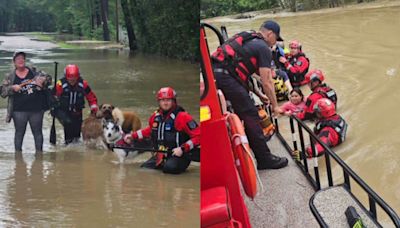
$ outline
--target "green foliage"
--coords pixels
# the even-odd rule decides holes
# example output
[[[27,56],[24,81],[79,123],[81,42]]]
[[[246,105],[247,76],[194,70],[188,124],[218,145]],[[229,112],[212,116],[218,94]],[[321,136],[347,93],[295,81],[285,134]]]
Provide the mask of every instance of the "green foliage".
[[[102,25],[101,10],[107,13],[107,22],[111,40],[115,40],[116,24],[116,0],[107,0],[108,10],[101,9],[101,5],[102,0],[0,0],[0,32],[29,32],[33,31],[50,32],[58,32],[62,34],[72,34],[73,38],[94,39],[102,40],[104,31]],[[149,53],[155,53],[170,57],[197,61],[199,57],[199,2],[187,0],[128,0],[129,8],[132,18],[133,29],[137,35],[136,40],[141,51]],[[121,7],[119,4],[119,12],[120,23],[124,22]],[[68,36],[62,36],[62,40]]]
[[[165,56],[195,61],[199,61],[199,2],[195,1],[181,0],[155,0],[151,1],[145,0],[130,0],[130,10],[133,16],[133,24],[137,39],[139,49],[148,53],[157,53]]]
[[[202,18],[208,17],[212,17],[226,15],[235,13],[239,13],[251,11],[267,9],[277,7],[279,6],[279,0],[201,0],[201,11]]]

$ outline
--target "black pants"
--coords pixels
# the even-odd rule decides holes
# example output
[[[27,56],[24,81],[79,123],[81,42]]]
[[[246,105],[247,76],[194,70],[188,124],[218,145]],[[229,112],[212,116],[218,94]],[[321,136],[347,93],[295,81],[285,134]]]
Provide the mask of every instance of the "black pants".
[[[14,111],[12,115],[15,128],[15,135],[14,139],[15,151],[18,152],[22,151],[22,146],[27,124],[29,122],[30,127],[34,138],[35,146],[36,151],[42,151],[43,143],[43,135],[42,131],[44,111],[28,112],[24,112]]]
[[[182,156],[182,157],[171,156],[167,157],[167,158],[164,165],[162,170],[163,170],[164,173],[175,174],[179,174],[185,171],[187,171],[186,170],[190,164],[191,160],[189,155],[186,153],[185,152]]]
[[[156,167],[156,156],[154,156],[147,161],[141,165],[141,167],[153,169],[163,169],[161,170],[165,173],[174,174],[179,174],[185,172],[189,165],[190,165],[191,159],[188,153],[184,153],[181,157],[171,156],[173,155],[168,155],[168,156],[162,167]]]
[[[64,134],[65,144],[68,144],[74,141],[79,140],[81,136],[82,116],[82,112],[69,112],[68,115],[71,121],[69,123],[65,123],[64,126]]]
[[[229,100],[232,104],[233,109],[240,119],[244,121],[245,128],[245,132],[248,138],[251,149],[252,149],[256,159],[259,163],[265,160],[267,156],[271,153],[266,143],[266,139],[263,133],[260,123],[260,118],[258,114],[258,111],[250,97],[248,91],[236,79],[229,75],[222,73],[215,73],[217,87],[222,90],[227,100]]]

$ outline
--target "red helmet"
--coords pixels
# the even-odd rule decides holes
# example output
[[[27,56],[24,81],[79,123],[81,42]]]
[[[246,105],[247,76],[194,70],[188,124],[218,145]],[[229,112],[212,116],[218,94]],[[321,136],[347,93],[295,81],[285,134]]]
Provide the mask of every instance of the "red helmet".
[[[176,93],[174,89],[170,87],[164,87],[160,89],[157,93],[157,100],[166,99],[176,99]]]
[[[291,41],[289,44],[289,48],[292,48],[301,49],[301,45],[299,41],[295,40]]]
[[[324,80],[324,76],[322,72],[322,71],[315,69],[307,73],[305,77],[305,81],[310,82],[317,80],[319,80],[321,82],[325,81]]]
[[[71,65],[67,65],[64,70],[64,74],[66,78],[67,79],[76,79],[80,77],[80,73],[79,69],[77,65],[73,65],[69,64]]]
[[[322,98],[318,100],[314,106],[313,109],[315,113],[319,113],[322,117],[327,118],[331,116],[335,115],[336,111],[335,108],[335,104],[330,100],[326,98]]]

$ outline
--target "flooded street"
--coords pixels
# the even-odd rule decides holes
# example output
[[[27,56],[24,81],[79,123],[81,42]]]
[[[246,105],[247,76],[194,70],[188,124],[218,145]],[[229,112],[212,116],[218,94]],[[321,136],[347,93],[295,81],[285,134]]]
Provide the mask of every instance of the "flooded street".
[[[340,156],[357,173],[387,202],[392,206],[395,211],[400,212],[400,159],[399,155],[400,143],[400,127],[398,118],[400,115],[398,85],[400,84],[400,39],[400,7],[393,6],[388,8],[354,9],[350,10],[342,9],[326,13],[313,13],[290,17],[274,18],[281,26],[281,34],[287,46],[290,40],[297,39],[303,44],[303,50],[311,60],[311,65],[310,69],[319,68],[325,73],[327,83],[338,92],[338,112],[345,118],[349,125],[346,143],[334,149]],[[245,30],[253,29],[258,30],[259,26],[268,18],[259,18],[257,19],[236,20],[228,19],[224,22],[220,18],[216,24],[209,20],[213,24],[219,26],[223,24],[227,26],[229,35]],[[212,39],[210,49],[214,51],[218,41]],[[307,95],[310,93],[308,87],[303,87]]]
[[[144,154],[123,165],[117,165],[113,163],[116,159],[110,151],[88,149],[82,144],[65,147],[63,143],[63,128],[57,124],[57,146],[53,147],[49,143],[51,116],[45,114],[43,131],[44,135],[44,157],[35,157],[33,137],[28,126],[23,147],[23,157],[15,157],[13,144],[14,130],[13,123],[5,124],[6,106],[6,99],[0,99],[0,206],[0,227],[20,226],[45,227],[49,226],[80,227],[199,227],[199,185],[200,168],[198,163],[191,165],[186,173],[177,176],[164,174],[159,171],[143,169],[139,167],[150,155]],[[8,37],[0,36],[0,41],[5,41],[0,46],[0,70],[1,80],[11,68],[12,54],[16,45],[22,47],[28,52],[27,65],[32,64],[53,75],[55,61],[59,62],[58,78],[61,78],[66,64],[77,64],[80,68],[82,77],[87,80],[101,103],[110,103],[124,110],[133,110],[139,115],[143,126],[148,125],[148,119],[156,108],[155,93],[160,87],[173,86],[178,94],[178,102],[198,121],[199,117],[198,100],[198,66],[184,62],[154,56],[140,55],[130,55],[128,51],[106,50],[79,50],[47,49],[54,46],[33,42],[28,45],[23,37]],[[84,116],[90,111],[86,108]]]

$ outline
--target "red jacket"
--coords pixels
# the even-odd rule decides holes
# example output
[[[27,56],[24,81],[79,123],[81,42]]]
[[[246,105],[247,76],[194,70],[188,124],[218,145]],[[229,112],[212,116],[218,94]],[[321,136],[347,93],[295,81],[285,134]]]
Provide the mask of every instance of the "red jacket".
[[[91,110],[96,110],[96,112],[98,107],[97,104],[97,98],[95,94],[91,89],[89,86],[87,81],[80,78],[80,79],[77,83],[73,88],[74,89],[79,87],[80,85],[83,89],[85,98],[86,98],[89,104]],[[66,86],[70,86],[66,80],[64,79],[60,79],[62,80],[58,80],[56,84],[56,88],[55,95],[60,98],[63,93]]]
[[[297,114],[297,117],[302,120],[306,120],[311,119],[315,117],[313,108],[315,104],[319,99],[324,98],[324,96],[323,95],[319,93],[314,92],[308,96],[306,101],[306,105],[305,109]]]
[[[285,63],[285,67],[290,73],[295,74],[301,74],[305,73],[309,66],[309,62],[305,56],[302,55],[298,56],[298,55],[293,57],[289,57],[288,61]],[[295,60],[297,61],[294,61]]]
[[[318,138],[329,147],[333,147],[338,145],[344,141],[345,139],[347,129],[347,125],[343,118],[336,114],[335,115],[325,119],[321,119],[316,123],[316,127],[314,129],[314,133],[317,134]],[[325,150],[319,143],[315,143],[317,155],[319,156],[323,154]],[[312,151],[311,147],[307,147],[307,153],[308,157],[313,157]]]
[[[194,148],[200,146],[200,128],[193,119],[187,112],[181,111],[176,115],[174,122],[174,126],[176,131],[185,133],[191,138],[186,141],[180,145],[184,152],[188,152]],[[144,138],[152,138],[152,130],[155,126],[155,120],[156,116],[161,116],[164,121],[172,117],[173,111],[169,112],[165,117],[159,109],[150,117],[149,122],[149,126],[143,129],[141,129],[132,133],[132,138],[135,140],[141,140]],[[173,147],[169,149],[174,149]]]

